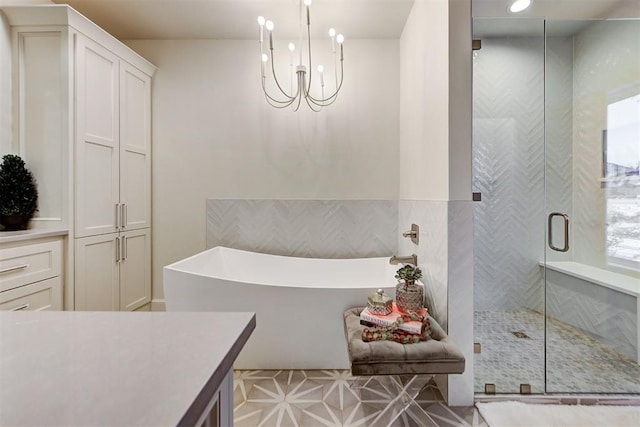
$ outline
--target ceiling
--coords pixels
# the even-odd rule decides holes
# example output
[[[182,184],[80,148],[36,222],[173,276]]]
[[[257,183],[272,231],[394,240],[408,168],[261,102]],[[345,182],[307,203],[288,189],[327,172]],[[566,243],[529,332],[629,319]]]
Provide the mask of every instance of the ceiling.
[[[590,24],[593,19],[628,17],[640,17],[640,0],[533,0],[532,7],[520,14],[514,14],[507,12],[507,0],[472,0],[474,7],[473,34],[474,38],[485,37],[517,37],[542,36],[545,32],[545,17],[546,19],[546,34],[552,36],[572,36]]]
[[[255,39],[258,34],[257,16],[262,15],[275,22],[275,37],[296,39],[299,33],[298,18],[299,0],[51,0],[55,3],[70,5],[119,39]],[[414,0],[313,0],[311,11],[312,37],[326,37],[329,28],[334,27],[348,39],[369,38],[398,38],[401,34]],[[618,13],[634,13],[640,16],[640,0],[534,0],[533,5],[526,11],[518,15],[524,18],[586,19],[609,17]],[[510,0],[472,0],[473,17],[498,17],[503,18],[474,23],[475,36],[527,35],[538,31],[538,24],[516,19],[506,10]],[[564,32],[569,33],[579,27],[570,23]]]
[[[254,39],[258,34],[257,16],[262,15],[276,23],[274,34],[281,38],[297,38],[299,31],[298,20],[299,0],[52,0],[56,3],[68,4],[119,39]],[[414,0],[314,0],[311,6],[311,19],[312,37],[327,36],[328,29],[333,27],[347,38],[399,38]]]

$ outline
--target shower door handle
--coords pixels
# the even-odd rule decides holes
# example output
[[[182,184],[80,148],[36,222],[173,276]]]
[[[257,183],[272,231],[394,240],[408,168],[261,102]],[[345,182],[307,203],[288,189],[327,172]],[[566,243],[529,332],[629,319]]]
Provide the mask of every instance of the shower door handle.
[[[567,252],[569,249],[569,218],[567,214],[556,212],[554,212],[548,215],[548,244],[550,248],[555,251],[562,252]],[[561,248],[556,247],[553,243],[553,219],[555,216],[559,216],[563,218],[564,228],[564,246]]]

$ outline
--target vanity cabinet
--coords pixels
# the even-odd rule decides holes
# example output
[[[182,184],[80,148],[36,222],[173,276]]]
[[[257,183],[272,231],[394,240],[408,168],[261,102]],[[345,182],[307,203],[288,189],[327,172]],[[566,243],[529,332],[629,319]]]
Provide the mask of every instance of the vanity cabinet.
[[[64,306],[70,310],[132,310],[150,302],[151,171],[151,80],[156,67],[67,5],[0,6],[11,28],[13,43],[15,142],[14,151],[21,155],[30,166],[38,182],[41,195],[38,216],[32,220],[37,228],[65,228],[69,230],[69,243],[66,256]],[[115,258],[117,250],[128,255],[128,259]]]
[[[62,310],[62,257],[63,249],[62,238],[57,238],[38,239],[31,241],[0,244],[0,310],[16,311],[21,310]]]

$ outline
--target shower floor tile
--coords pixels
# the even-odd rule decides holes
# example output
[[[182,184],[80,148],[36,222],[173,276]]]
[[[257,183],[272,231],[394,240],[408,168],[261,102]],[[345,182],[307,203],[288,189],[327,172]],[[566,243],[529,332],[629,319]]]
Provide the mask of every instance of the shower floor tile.
[[[272,427],[295,426],[306,427],[325,426],[356,426],[367,427],[386,405],[390,401],[397,395],[388,382],[389,377],[382,377],[379,382],[375,380],[365,385],[361,378],[355,379],[348,370],[299,370],[259,371],[239,370],[234,372],[234,427],[248,427],[265,426]],[[447,407],[435,383],[431,381],[421,391],[416,400],[422,409],[440,426],[457,426],[488,427],[474,407]],[[393,427],[424,426],[425,422],[417,422],[407,417],[394,422]]]
[[[544,393],[545,370],[544,333],[544,317],[539,313],[531,311],[507,311],[503,312],[476,312],[474,326],[475,342],[481,343],[482,352],[474,354],[475,383],[474,388],[476,392],[484,393],[486,384],[495,384],[497,393],[520,393],[520,384],[530,384],[532,393]],[[634,361],[626,358],[577,329],[555,319],[547,317],[547,392],[558,393],[640,393],[640,365]]]

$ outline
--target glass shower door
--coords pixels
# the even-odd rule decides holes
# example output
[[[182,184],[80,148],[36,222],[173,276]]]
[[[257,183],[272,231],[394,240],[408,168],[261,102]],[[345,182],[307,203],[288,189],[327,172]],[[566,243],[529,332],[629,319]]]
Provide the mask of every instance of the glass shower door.
[[[640,293],[640,178],[637,173],[640,163],[640,20],[547,21],[545,44],[545,231],[546,391],[557,393],[640,393],[638,301]]]
[[[544,23],[541,19],[474,19],[474,39],[481,39],[481,49],[473,53],[473,191],[481,194],[481,200],[474,204],[474,300],[475,313],[474,330],[476,346],[474,355],[475,391],[481,393],[541,393],[545,392],[544,326],[544,169]]]

